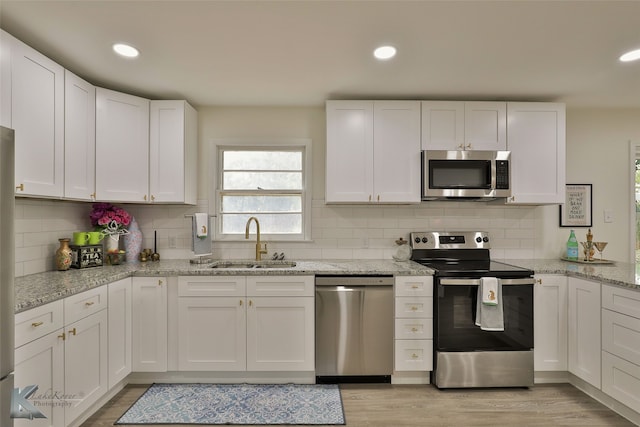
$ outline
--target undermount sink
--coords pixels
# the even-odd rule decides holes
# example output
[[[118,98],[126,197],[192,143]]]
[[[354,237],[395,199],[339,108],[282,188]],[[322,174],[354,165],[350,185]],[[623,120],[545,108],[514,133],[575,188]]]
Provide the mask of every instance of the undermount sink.
[[[220,269],[260,269],[283,268],[291,268],[296,266],[296,262],[292,261],[269,260],[257,261],[251,261],[244,260],[240,261],[218,261],[211,265],[211,268]]]

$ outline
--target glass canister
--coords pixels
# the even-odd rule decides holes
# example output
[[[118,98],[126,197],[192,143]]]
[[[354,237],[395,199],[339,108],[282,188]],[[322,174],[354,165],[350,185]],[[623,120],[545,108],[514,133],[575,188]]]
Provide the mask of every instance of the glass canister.
[[[398,245],[396,252],[393,256],[394,261],[407,261],[411,258],[412,250],[407,240],[405,240],[401,237],[394,242]]]

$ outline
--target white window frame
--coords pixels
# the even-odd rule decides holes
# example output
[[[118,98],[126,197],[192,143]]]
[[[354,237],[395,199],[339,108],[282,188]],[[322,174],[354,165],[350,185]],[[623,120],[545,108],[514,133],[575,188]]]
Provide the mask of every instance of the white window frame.
[[[209,168],[210,173],[209,180],[214,190],[211,196],[210,205],[216,214],[217,219],[221,219],[221,185],[222,157],[220,153],[222,149],[235,149],[233,148],[264,150],[289,150],[297,148],[302,149],[303,156],[302,177],[302,232],[298,234],[271,234],[261,232],[261,241],[311,241],[312,186],[311,182],[312,172],[312,161],[311,157],[312,145],[311,139],[305,138],[271,138],[267,139],[255,138],[231,138],[229,139],[212,139]],[[214,240],[223,241],[246,241],[243,235],[222,234],[221,221],[217,220],[214,229]],[[256,226],[252,226],[250,231],[254,235]]]

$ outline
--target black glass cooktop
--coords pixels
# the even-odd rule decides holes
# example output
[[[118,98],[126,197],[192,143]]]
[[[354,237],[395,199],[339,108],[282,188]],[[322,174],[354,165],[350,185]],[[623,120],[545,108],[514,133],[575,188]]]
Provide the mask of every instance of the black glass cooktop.
[[[472,277],[476,278],[485,276],[500,277],[502,278],[507,277],[515,278],[532,276],[534,272],[530,270],[505,263],[489,260],[489,250],[450,250],[420,251],[413,251],[412,260],[435,270],[436,276],[443,277]]]

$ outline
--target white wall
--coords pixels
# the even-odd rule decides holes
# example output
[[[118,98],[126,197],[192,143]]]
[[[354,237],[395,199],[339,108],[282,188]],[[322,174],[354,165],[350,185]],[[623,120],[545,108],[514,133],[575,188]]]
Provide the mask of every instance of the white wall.
[[[191,258],[190,220],[183,215],[214,209],[209,200],[213,191],[210,181],[209,148],[212,139],[254,137],[310,138],[313,144],[313,179],[312,242],[298,243],[269,242],[269,253],[284,251],[289,258],[308,259],[322,259],[389,258],[395,250],[394,240],[412,231],[432,229],[484,229],[493,235],[492,256],[497,259],[512,258],[556,258],[561,255],[570,229],[558,227],[558,207],[507,207],[481,203],[428,202],[413,206],[333,206],[324,204],[325,136],[324,107],[259,108],[255,107],[238,108],[210,107],[199,109],[199,175],[198,206],[121,205],[136,217],[144,236],[144,247],[153,247],[153,231],[158,233],[158,251],[164,259]],[[629,231],[629,140],[640,142],[640,109],[583,109],[567,111],[567,183],[593,183],[593,238],[610,242],[605,252],[606,258],[622,261],[629,261],[628,251],[633,236]],[[70,237],[72,232],[89,228],[90,204],[18,198],[16,204],[16,275],[20,276],[54,269],[53,256],[60,237]],[[254,247],[249,241],[214,243],[214,258],[252,258]],[[614,223],[603,223],[603,208],[613,209]],[[586,229],[576,229],[579,239],[586,233]]]
[[[630,167],[632,160],[629,155],[629,141],[640,142],[640,109],[569,109],[567,115],[567,183],[593,184],[593,224],[592,231],[596,240],[609,242],[604,254],[604,258],[626,262],[630,260],[630,249],[635,237],[629,226],[631,204]],[[558,227],[559,215],[557,206],[541,208],[541,246],[537,248],[536,254],[537,258],[552,258],[558,256],[569,235],[569,229]],[[612,210],[614,219],[612,223],[604,223],[604,209]],[[586,240],[586,228],[575,228],[578,240]]]

